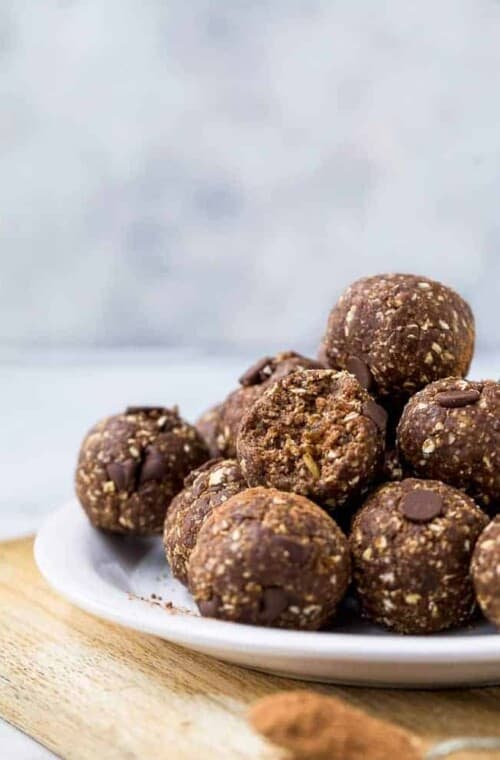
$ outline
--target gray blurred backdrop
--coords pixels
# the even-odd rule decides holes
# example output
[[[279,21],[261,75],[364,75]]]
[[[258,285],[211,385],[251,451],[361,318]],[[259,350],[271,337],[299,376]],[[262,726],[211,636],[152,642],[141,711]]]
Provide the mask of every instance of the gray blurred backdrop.
[[[387,270],[413,271],[434,276],[458,288],[472,302],[477,315],[480,346],[500,347],[498,316],[500,265],[500,3],[486,0],[445,0],[419,3],[340,0],[252,2],[192,0],[75,0],[71,2],[2,0],[0,12],[0,347],[187,346],[209,351],[314,346],[323,329],[327,311],[343,287],[360,275]]]

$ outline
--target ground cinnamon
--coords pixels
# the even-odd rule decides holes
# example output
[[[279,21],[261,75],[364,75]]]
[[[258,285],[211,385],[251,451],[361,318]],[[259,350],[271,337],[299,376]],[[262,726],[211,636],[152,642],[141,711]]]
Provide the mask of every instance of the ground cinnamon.
[[[249,711],[249,719],[253,727],[273,743],[287,749],[295,760],[363,760],[421,760],[422,754],[419,748],[419,741],[408,732],[387,722],[376,719],[338,699],[307,691],[290,691],[273,694],[257,701]]]

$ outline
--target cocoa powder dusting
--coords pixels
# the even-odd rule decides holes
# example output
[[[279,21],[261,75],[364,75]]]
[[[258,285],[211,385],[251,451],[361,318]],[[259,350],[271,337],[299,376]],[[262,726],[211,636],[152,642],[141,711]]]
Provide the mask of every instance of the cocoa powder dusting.
[[[249,719],[253,728],[273,743],[289,751],[291,757],[295,760],[385,760],[392,757],[401,760],[421,760],[422,754],[419,748],[419,740],[408,732],[390,723],[376,719],[336,698],[305,691],[290,691],[273,694],[258,700],[249,711]]]

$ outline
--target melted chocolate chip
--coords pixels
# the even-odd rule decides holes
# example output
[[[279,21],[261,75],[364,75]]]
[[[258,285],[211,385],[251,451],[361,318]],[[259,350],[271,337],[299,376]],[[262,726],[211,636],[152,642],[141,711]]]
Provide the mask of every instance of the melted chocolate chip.
[[[304,564],[310,555],[310,547],[285,536],[275,536],[273,539],[273,544],[277,545],[287,552],[292,562],[298,564]]]
[[[471,404],[475,404],[480,398],[481,395],[479,391],[474,389],[467,390],[456,390],[441,392],[436,395],[436,400],[439,405],[446,408],[460,408]]]
[[[355,376],[362,387],[369,391],[373,384],[373,377],[367,364],[357,357],[355,356],[349,356],[346,361],[346,370]]]
[[[128,406],[126,409],[125,414],[135,415],[134,414],[157,412],[161,413],[165,411],[165,407],[153,406]]]
[[[148,446],[145,451],[139,479],[140,484],[150,481],[160,481],[164,478],[167,471],[166,460],[159,450],[153,446]]]
[[[289,597],[286,591],[279,587],[274,587],[270,587],[264,588],[260,602],[260,621],[265,625],[271,625],[289,605]]]
[[[441,495],[428,489],[422,488],[408,492],[401,500],[400,507],[405,517],[412,522],[417,523],[423,523],[431,521],[442,513],[443,505],[443,501]]]
[[[208,600],[202,600],[198,601],[198,607],[202,616],[205,617],[216,617],[220,601],[219,597],[215,596]]]
[[[254,363],[239,379],[239,383],[243,386],[248,387],[248,386],[260,384],[270,377],[272,373],[272,358],[267,356]]]
[[[138,462],[132,458],[123,462],[111,462],[106,466],[106,470],[109,477],[115,485],[118,491],[132,491],[135,487],[136,474]]]
[[[363,404],[362,411],[363,415],[369,418],[381,432],[385,432],[387,426],[388,414],[385,409],[374,401],[370,399]]]

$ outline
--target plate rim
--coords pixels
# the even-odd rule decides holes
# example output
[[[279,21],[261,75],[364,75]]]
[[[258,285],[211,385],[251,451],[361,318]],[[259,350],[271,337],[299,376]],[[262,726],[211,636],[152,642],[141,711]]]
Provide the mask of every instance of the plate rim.
[[[64,541],[55,542],[56,549],[54,553],[54,535],[61,537],[61,530],[80,530],[84,523],[92,531],[77,500],[72,499],[46,516],[35,538],[34,555],[37,566],[45,580],[60,594],[81,609],[103,619],[182,644],[224,649],[228,648],[232,651],[288,657],[300,656],[304,660],[330,659],[358,662],[419,664],[423,663],[450,666],[458,663],[500,663],[500,633],[492,633],[485,636],[440,634],[436,636],[411,636],[389,633],[382,635],[328,631],[311,632],[262,627],[204,618],[177,612],[173,614],[144,600],[132,600],[122,591],[105,582],[90,562],[85,569],[90,570],[96,583],[105,584],[108,591],[104,601],[86,593],[67,571],[67,567],[85,555],[82,545],[68,556]],[[138,604],[123,610],[125,600]]]

